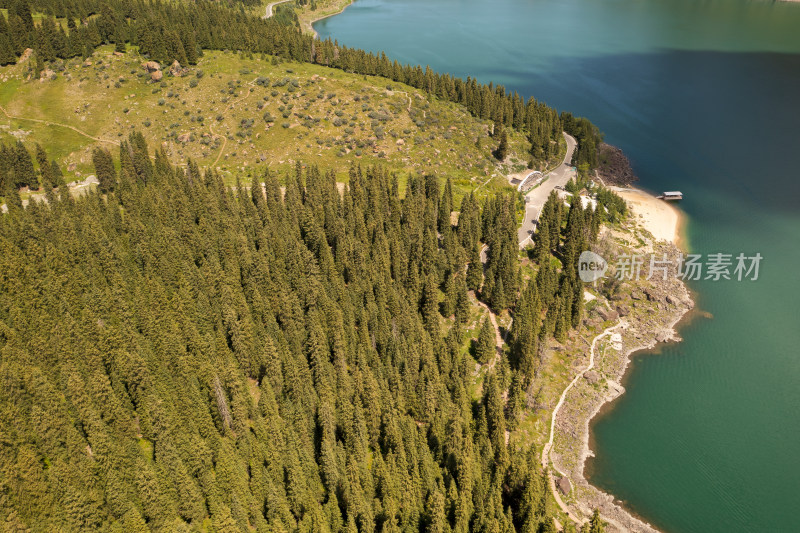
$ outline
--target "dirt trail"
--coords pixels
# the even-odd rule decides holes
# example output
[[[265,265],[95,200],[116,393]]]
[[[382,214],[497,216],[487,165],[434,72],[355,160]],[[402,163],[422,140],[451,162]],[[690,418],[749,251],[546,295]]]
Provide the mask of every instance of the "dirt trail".
[[[71,125],[38,119],[24,117],[10,114],[4,107],[0,105],[0,109],[7,118],[14,120],[24,120],[44,124],[50,126],[54,126],[66,128],[74,131],[79,134],[89,138],[97,142],[107,143],[119,146],[120,142],[115,140],[111,140],[95,137]]]
[[[213,129],[215,124],[216,123],[212,121],[209,127],[209,132],[212,136],[212,138],[223,137],[223,142],[219,154],[212,164],[212,168],[215,167],[222,156],[225,150],[227,143],[227,136],[215,134]],[[244,101],[254,92],[252,88],[255,84],[256,78],[247,84],[248,89],[247,94],[229,106],[228,111],[233,109]]]
[[[489,318],[494,328],[496,337],[496,353],[494,359],[482,366],[490,370],[493,369],[501,357],[503,346],[505,342],[505,338],[501,333],[495,314],[488,305],[481,301],[476,296],[476,300],[480,306],[484,308],[489,314]]]
[[[473,295],[480,306],[484,308],[489,314],[490,320],[495,330],[496,340],[496,351],[495,358],[484,366],[489,369],[493,369],[496,364],[499,360],[502,353],[503,346],[506,340],[504,335],[501,335],[499,326],[497,320],[496,315],[487,304],[478,299],[477,294],[473,291],[469,291]],[[480,259],[485,269],[487,258],[487,254],[488,246],[484,244],[480,252]],[[513,321],[513,317],[512,319],[506,331],[510,330],[511,324]]]
[[[590,357],[588,366],[576,374],[576,375],[563,391],[552,413],[550,427],[549,439],[543,448],[542,457],[542,467],[547,471],[549,488],[562,511],[569,516],[570,519],[577,524],[581,524],[583,521],[574,515],[562,500],[556,488],[551,469],[548,468],[550,463],[550,454],[553,444],[555,429],[555,425],[558,413],[565,401],[568,392],[586,372],[594,368],[595,347],[598,341],[623,325],[622,320],[616,324],[606,329],[592,340],[590,351]]]

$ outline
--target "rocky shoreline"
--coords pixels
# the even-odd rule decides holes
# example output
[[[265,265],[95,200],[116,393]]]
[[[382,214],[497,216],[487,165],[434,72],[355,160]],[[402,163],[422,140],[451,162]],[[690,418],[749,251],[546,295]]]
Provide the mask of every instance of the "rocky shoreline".
[[[605,298],[600,290],[588,319],[599,329],[620,324],[613,334],[601,340],[595,358],[595,369],[585,373],[568,394],[564,406],[557,416],[554,445],[550,457],[565,503],[578,516],[588,519],[596,508],[611,531],[655,532],[654,527],[633,516],[612,496],[589,484],[584,475],[585,460],[593,454],[589,447],[590,423],[604,405],[620,396],[625,390],[621,383],[632,356],[637,352],[655,347],[659,343],[680,341],[674,326],[695,306],[690,293],[684,283],[675,276],[675,268],[671,268],[666,280],[657,275],[652,279],[627,282],[615,293]],[[643,249],[658,255],[667,254],[676,266],[679,250],[674,244],[649,238],[647,232],[640,232],[641,226],[636,226],[634,235],[645,239]]]
[[[623,187],[627,187],[639,180],[633,171],[630,161],[621,149],[615,146],[605,143],[601,143],[598,147],[598,164],[597,173],[605,185],[614,185]]]

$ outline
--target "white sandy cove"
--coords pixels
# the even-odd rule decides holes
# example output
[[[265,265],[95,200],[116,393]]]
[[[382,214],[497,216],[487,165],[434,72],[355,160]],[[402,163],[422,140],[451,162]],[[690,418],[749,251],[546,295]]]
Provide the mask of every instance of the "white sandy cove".
[[[672,205],[649,194],[637,189],[613,187],[614,191],[626,201],[637,221],[658,240],[666,240],[676,245],[679,235],[680,212]]]

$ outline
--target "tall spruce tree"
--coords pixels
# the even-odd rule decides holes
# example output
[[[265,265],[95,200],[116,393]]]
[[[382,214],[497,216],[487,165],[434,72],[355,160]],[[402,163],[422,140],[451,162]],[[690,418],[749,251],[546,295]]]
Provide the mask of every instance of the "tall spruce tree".
[[[96,176],[99,182],[98,187],[102,193],[107,193],[113,191],[117,181],[116,172],[112,158],[109,152],[101,148],[94,148],[92,155],[92,159],[95,170]]]

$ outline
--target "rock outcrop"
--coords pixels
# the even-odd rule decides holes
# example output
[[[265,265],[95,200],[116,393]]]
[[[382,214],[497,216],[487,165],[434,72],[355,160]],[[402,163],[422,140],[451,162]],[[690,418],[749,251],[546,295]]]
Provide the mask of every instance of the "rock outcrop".
[[[172,64],[169,69],[169,74],[173,76],[180,77],[184,76],[187,72],[187,69],[183,68],[176,59]]]
[[[628,186],[638,180],[632,169],[630,162],[621,149],[605,143],[601,143],[598,148],[598,163],[599,161],[598,174],[606,185]]]
[[[149,61],[142,63],[142,65],[143,69],[144,68],[146,72],[151,73],[155,72],[156,71],[160,71],[161,67],[159,63],[155,61]]]

